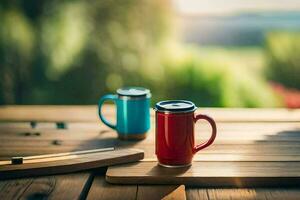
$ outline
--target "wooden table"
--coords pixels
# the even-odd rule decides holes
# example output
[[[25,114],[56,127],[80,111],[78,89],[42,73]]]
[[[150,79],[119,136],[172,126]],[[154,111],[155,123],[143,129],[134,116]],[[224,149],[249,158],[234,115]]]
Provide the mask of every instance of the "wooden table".
[[[154,157],[154,123],[152,111],[152,127],[146,140],[138,142],[119,141],[115,132],[102,124],[98,119],[96,106],[1,106],[0,111],[0,160],[4,160],[17,155],[21,156],[71,151],[115,146],[120,147],[131,147],[144,149],[146,159]],[[208,114],[217,120],[218,134],[215,144],[197,155],[195,159],[202,160],[214,160],[223,159],[243,162],[251,158],[253,163],[256,160],[284,162],[288,170],[290,162],[300,162],[300,110],[272,109],[236,109],[202,108],[197,111]],[[70,174],[0,181],[0,199],[32,199],[36,198],[69,199],[159,199],[175,189],[177,185],[116,185],[108,184],[105,180],[105,168]],[[286,188],[221,188],[208,188],[186,187],[186,194],[188,199],[300,199],[300,187]],[[204,123],[198,123],[195,128],[203,135],[197,134],[197,141],[203,140],[210,134],[209,126]],[[113,106],[106,106],[104,115],[111,120],[115,120]]]

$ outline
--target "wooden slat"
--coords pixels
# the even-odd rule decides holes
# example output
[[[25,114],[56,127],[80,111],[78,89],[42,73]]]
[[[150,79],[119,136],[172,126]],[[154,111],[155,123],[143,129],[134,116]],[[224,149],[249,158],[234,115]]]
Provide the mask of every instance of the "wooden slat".
[[[261,199],[278,200],[286,199],[291,200],[298,200],[300,195],[300,191],[299,187],[297,188],[280,188],[262,189],[255,189],[256,197],[256,199]],[[220,200],[222,197],[219,192],[220,199],[219,197]]]
[[[23,121],[28,121],[49,122],[76,122],[80,121],[81,122],[85,122],[98,121],[97,108],[96,106],[48,106],[42,105],[44,106],[0,106],[0,121],[16,121],[14,122]]]
[[[243,132],[249,131],[253,132],[254,131],[275,131],[300,130],[300,122],[274,122],[270,123],[258,122],[241,122],[237,123],[233,122],[218,122],[217,125],[218,131],[245,131]],[[40,122],[33,130],[29,122],[0,122],[0,131],[6,131],[12,129],[20,129],[36,131],[41,130],[52,130],[57,128],[55,122]],[[68,123],[68,129],[79,132],[80,131],[95,131],[112,130],[101,122],[99,121],[97,122],[72,122]],[[195,128],[197,134],[199,130],[201,135],[204,132],[208,131],[212,128],[204,121],[200,121],[196,123]],[[150,131],[155,132],[155,121],[152,117],[151,123],[151,127]]]
[[[235,133],[238,132],[256,134],[254,133],[273,132],[282,132],[295,131],[300,130],[300,122],[284,122],[262,123],[255,122],[251,123],[225,123],[221,122],[216,124],[219,132],[220,133],[227,133],[231,132]],[[56,130],[56,125],[49,123],[42,123],[43,126],[32,129],[29,124],[19,123],[0,123],[0,133],[7,133],[18,131],[49,131]],[[70,130],[77,133],[84,132],[89,132],[91,131],[98,132],[102,131],[113,130],[106,126],[102,123],[75,123],[73,122],[68,124],[68,129],[60,129],[58,130],[66,131]],[[209,135],[211,128],[206,122],[200,122],[195,124],[195,134],[197,137],[202,134]],[[149,132],[154,133],[155,131],[155,125],[153,120]]]
[[[137,199],[140,200],[146,200],[161,199],[173,191],[179,186],[177,185],[140,185],[138,186]]]
[[[297,155],[300,150],[300,142],[288,142],[284,143],[276,142],[274,144],[270,142],[271,143],[263,144],[258,143],[250,144],[215,144],[210,147],[199,152],[197,155],[210,154],[222,154],[259,155],[260,152],[264,152],[264,155]],[[59,148],[59,145],[52,144],[52,142],[48,140],[49,141],[40,140],[24,142],[24,144],[18,141],[7,141],[3,140],[7,143],[2,147],[4,148],[0,154],[1,155],[2,153],[6,155],[10,153],[13,149],[18,155],[22,151],[26,152],[28,150],[33,149],[31,148],[34,144],[36,150],[42,150],[46,148],[50,150],[52,149]],[[72,141],[69,140],[65,141],[61,141],[62,143],[61,149],[81,147],[105,148],[104,147],[105,142],[101,142],[97,143],[97,141],[94,142],[92,141],[86,144],[80,141]],[[141,148],[149,151],[147,158],[151,158],[155,157],[154,152],[155,147],[153,147],[154,143],[142,143],[139,145],[130,145],[126,144],[122,145],[123,144],[117,141],[113,144],[117,144],[119,147],[128,148],[128,147],[135,148]],[[104,145],[99,145],[100,147],[96,144],[102,144]],[[109,147],[107,144],[105,147]],[[106,141],[109,142],[112,144],[110,141]]]
[[[69,159],[61,159],[62,157],[57,158],[53,159],[49,158],[42,162],[35,162],[19,164],[12,164],[0,165],[0,179],[15,178],[32,176],[57,174],[74,172],[91,169],[123,163],[134,162],[143,159],[144,155],[143,151],[134,149],[124,149],[122,150],[118,150],[103,152],[88,154],[65,156]]]
[[[298,188],[264,188],[258,189],[248,188],[244,189],[230,188],[205,189],[204,189],[188,188],[187,190],[186,188],[187,199],[190,200],[196,199],[215,200],[242,200],[240,199],[247,200],[281,200],[285,199],[292,200],[298,200],[300,195],[300,189]]]
[[[136,199],[137,190],[137,186],[135,185],[126,186],[122,185],[114,185],[108,184],[105,180],[104,176],[99,175],[95,176],[95,177],[88,194],[87,198],[88,200],[101,199],[120,200],[120,199],[125,200],[129,200]]]
[[[82,130],[40,129],[35,130],[27,128],[12,128],[10,129],[0,129],[0,138],[2,142],[0,146],[0,157],[5,158],[16,156],[25,156],[37,154],[55,153],[95,148],[101,148],[113,146],[140,148],[144,150],[146,158],[155,159],[154,132],[150,131],[147,139],[142,141],[121,141],[117,139],[117,134],[112,129],[92,130]],[[217,138],[214,144],[210,147],[196,154],[195,160],[206,161],[210,161],[214,159],[219,160],[232,161],[236,160],[249,161],[257,160],[258,161],[299,161],[300,156],[298,152],[300,139],[300,132],[294,125],[298,123],[290,124],[283,123],[283,129],[275,123],[274,127],[269,126],[262,130],[262,125],[258,125],[258,130],[252,129],[227,131],[223,130],[219,130]],[[196,142],[199,143],[204,140],[209,134],[209,130],[203,130],[204,135],[196,134]],[[263,155],[257,154],[263,150]],[[234,127],[234,123],[230,126]],[[254,124],[249,124],[250,127]]]
[[[58,121],[67,122],[98,122],[97,106],[0,106],[0,121],[27,121],[60,122]],[[256,109],[250,108],[199,108],[197,112],[203,114],[208,114],[214,118],[219,122],[289,122],[300,122],[300,109],[291,109],[291,110],[280,108],[265,109],[255,108]],[[105,116],[110,117],[114,116],[114,106],[110,105],[106,105],[103,109]],[[151,109],[151,115],[154,116],[154,111]]]
[[[193,188],[191,189],[187,188],[186,191],[187,200],[201,199],[202,200],[209,200],[208,194],[206,189],[197,189]]]
[[[258,196],[257,195],[255,189],[208,189],[207,192],[209,199],[257,199]],[[261,195],[260,198],[262,197]]]
[[[208,189],[206,190],[208,198],[211,199],[236,200],[241,199],[255,200],[253,199],[271,199],[269,200],[278,199],[290,199],[294,200],[299,199],[300,193],[300,189],[290,188],[267,188],[263,189]],[[201,189],[197,191],[202,191],[205,189]],[[186,192],[189,193],[189,191]]]
[[[106,176],[106,180],[111,183],[126,184],[179,184],[216,187],[221,186],[247,187],[295,185],[300,184],[300,162],[194,162],[190,168],[175,168],[171,169],[158,166],[156,162],[139,162],[130,164],[109,167]]]
[[[89,173],[78,173],[76,174],[72,174],[52,176],[43,177],[12,180],[0,181],[0,199],[6,200],[15,199],[64,199],[68,200],[79,199],[83,194],[82,192],[84,191],[90,175]]]
[[[35,140],[51,139],[56,140],[81,140],[81,141],[94,139],[100,141],[100,139],[108,138],[115,139],[117,138],[117,133],[113,130],[107,128],[100,130],[73,130],[51,129],[31,129],[27,128],[23,129],[19,128],[12,128],[8,129],[0,129],[0,139],[15,140],[17,143],[17,140],[23,141],[30,140],[34,141]],[[296,127],[289,127],[287,128],[266,128],[263,130],[219,130],[217,136],[215,143],[218,144],[218,143],[235,144],[239,143],[241,144],[248,143],[252,141],[260,142],[267,142],[271,141],[274,142],[295,141],[300,141],[300,129]],[[142,141],[136,142],[122,142],[122,144],[120,140],[121,145],[126,144],[138,145],[142,143],[154,143],[155,135],[153,128],[148,134],[147,139]],[[203,130],[198,134],[197,129],[195,134],[196,142],[200,142],[208,138],[210,134],[208,130]]]
[[[241,145],[235,144],[215,144],[207,149],[199,152],[194,156],[195,160],[204,161],[216,160],[233,161],[299,161],[299,142],[291,142],[289,145],[287,142],[282,144],[280,142],[274,143],[271,142],[266,144],[245,144]],[[13,141],[7,144],[0,152],[0,157],[4,158],[16,156],[26,156],[38,154],[55,153],[89,149],[110,147],[115,145],[120,146],[120,143],[115,139],[112,140],[99,141],[82,141],[84,142],[77,141],[73,142],[69,141],[63,141],[61,145],[55,145],[50,142],[40,141],[28,141],[28,145],[20,143],[18,147],[13,144]],[[138,145],[121,145],[124,148],[139,148],[144,150],[146,160],[152,160],[156,158],[154,144],[148,144],[142,143]],[[35,144],[35,148],[31,147]],[[9,144],[12,144],[10,147]]]

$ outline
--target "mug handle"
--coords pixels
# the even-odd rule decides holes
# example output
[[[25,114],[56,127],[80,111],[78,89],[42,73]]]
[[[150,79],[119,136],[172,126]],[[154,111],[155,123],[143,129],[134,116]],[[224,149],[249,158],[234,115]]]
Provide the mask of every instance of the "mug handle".
[[[196,153],[201,150],[211,145],[214,141],[216,137],[217,131],[216,124],[214,120],[210,117],[206,115],[198,114],[200,115],[198,115],[194,118],[194,122],[195,124],[198,120],[203,119],[207,121],[208,121],[212,128],[212,133],[210,139],[208,141],[201,144],[196,145],[193,149],[193,152]]]
[[[99,102],[98,103],[98,113],[101,120],[104,124],[113,129],[116,129],[117,126],[112,124],[105,119],[101,112],[102,105],[103,105],[105,101],[110,100],[114,101],[114,103],[116,103],[117,97],[117,95],[109,94],[107,95],[106,95],[100,98]]]

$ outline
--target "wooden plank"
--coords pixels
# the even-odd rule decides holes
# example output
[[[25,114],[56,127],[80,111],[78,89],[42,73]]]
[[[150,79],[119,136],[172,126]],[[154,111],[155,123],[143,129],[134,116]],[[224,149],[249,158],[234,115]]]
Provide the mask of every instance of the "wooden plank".
[[[243,189],[237,188],[217,188],[203,189],[191,188],[187,188],[186,190],[187,198],[188,200],[192,199],[219,200],[241,200],[239,199],[248,200],[255,200],[259,199],[270,200],[280,200],[285,199],[294,200],[298,200],[300,195],[300,189],[298,188],[247,188]]]
[[[30,129],[18,129],[0,130],[0,138],[2,142],[0,146],[0,157],[3,159],[14,156],[25,156],[37,154],[56,153],[68,151],[72,151],[95,148],[101,148],[113,146],[119,146],[125,148],[139,148],[145,150],[145,157],[149,159],[155,159],[154,133],[150,131],[148,138],[142,141],[122,141],[117,139],[117,135],[113,130],[105,129],[103,131],[89,130],[67,130],[45,129],[38,129],[37,132]],[[255,160],[260,161],[299,161],[299,151],[300,134],[298,130],[280,133],[271,131],[249,131],[220,131],[214,144],[210,147],[196,154],[195,160],[204,161],[210,161],[214,159],[218,160],[231,161],[239,160],[246,161],[251,161]],[[197,134],[196,142],[199,143],[205,139]],[[264,151],[263,155],[258,154],[260,151]],[[252,135],[256,137],[247,138]],[[263,137],[266,139],[257,139]],[[245,134],[247,137],[243,138]]]
[[[41,146],[53,144],[57,146],[64,144],[68,146],[77,146],[80,144],[88,143],[105,144],[109,143],[110,144],[124,146],[145,146],[154,145],[155,142],[147,139],[142,141],[138,141],[132,142],[128,141],[118,140],[117,136],[114,133],[111,137],[107,135],[102,137],[98,134],[94,135],[86,135],[82,138],[80,134],[68,135],[57,134],[49,135],[39,132],[31,132],[33,133],[25,132],[21,132],[16,135],[0,135],[0,140],[4,142],[2,147],[10,146],[8,147],[30,146],[32,145]],[[297,147],[300,142],[300,133],[299,136],[282,136],[271,138],[266,137],[265,139],[253,139],[223,138],[218,138],[214,141],[213,146],[230,145],[235,146],[233,145],[260,146],[271,146],[275,145],[282,146],[293,145]],[[197,138],[195,144],[204,142],[206,138]]]
[[[106,182],[104,176],[98,175],[94,177],[94,179],[88,194],[87,196],[87,200],[99,199],[121,200],[119,199],[125,200],[129,200],[136,199],[137,190],[137,186],[135,185],[128,185],[130,186],[124,185],[112,185]]]
[[[201,151],[194,156],[195,160],[204,161],[216,160],[233,161],[299,161],[299,142],[294,143],[292,142],[289,144],[282,144],[278,143],[272,144],[245,144],[241,145],[235,144],[215,144],[207,149]],[[70,141],[62,141],[60,145],[56,145],[50,142],[41,141],[39,145],[39,141],[31,142],[29,141],[27,145],[18,144],[21,146],[7,145],[3,145],[0,152],[1,159],[16,156],[27,156],[36,154],[57,153],[71,151],[83,150],[95,148],[102,148],[114,146],[113,144],[119,147],[126,148],[138,148],[144,150],[146,160],[155,161],[156,159],[154,144],[147,144],[143,143],[134,145],[135,144],[129,145],[130,144],[122,145],[118,142],[113,142],[118,139],[113,140],[95,141],[72,142]],[[35,149],[31,147],[35,145]],[[262,155],[261,152],[265,152]],[[7,144],[12,144],[12,142]]]
[[[23,177],[43,175],[57,174],[74,172],[96,168],[106,166],[137,161],[143,159],[144,155],[143,151],[134,149],[125,149],[121,150],[116,150],[112,151],[95,153],[91,154],[73,155],[67,159],[63,159],[57,158],[55,160],[47,159],[43,162],[37,162],[27,163],[16,165],[12,164],[0,165],[0,179],[14,178]]]
[[[300,189],[298,188],[260,188],[256,189],[250,188],[243,189],[237,188],[225,188],[207,189],[187,188],[186,190],[187,198],[188,200],[199,199],[210,200],[208,199],[215,200],[241,200],[239,199],[248,200],[255,200],[259,199],[270,200],[280,200],[285,199],[294,200],[298,200],[300,195]]]
[[[219,161],[217,162],[225,161],[240,161],[245,162],[249,161],[250,162],[264,162],[262,161],[271,162],[277,162],[281,161],[286,162],[291,162],[300,161],[300,156],[296,154],[294,155],[270,155],[242,154],[198,154],[194,156],[193,161],[193,162],[214,161]],[[157,158],[148,158],[141,160],[144,162],[157,162]]]
[[[203,161],[217,161],[221,162],[222,161],[241,161],[245,162],[246,161],[268,161],[266,162],[273,161],[278,161],[291,162],[300,161],[300,157],[299,154],[292,155],[290,154],[285,155],[283,154],[278,155],[278,154],[261,155],[251,154],[198,154],[194,156],[194,162]],[[19,156],[24,155],[33,155],[32,150],[28,150],[28,152],[15,154],[17,153],[11,153],[12,156],[8,156],[8,155],[1,157],[1,161],[9,159],[13,156],[15,155]],[[153,158],[149,158],[142,160],[145,162],[150,162],[157,161],[157,160],[154,156]],[[58,153],[63,151],[58,152],[53,150],[53,153]],[[45,150],[46,153],[49,153],[49,150]],[[150,154],[149,151],[148,154]]]
[[[12,129],[8,130],[0,130],[0,139],[7,139],[16,140],[18,139],[27,141],[25,139],[32,140],[48,139],[71,140],[86,140],[90,139],[111,138],[117,138],[117,134],[115,131],[108,129],[103,129],[102,131],[92,130],[54,130],[56,129],[48,130],[42,130],[20,129]],[[244,142],[249,143],[249,141],[266,142],[271,141],[275,142],[280,141],[280,142],[287,141],[300,141],[300,132],[299,128],[294,130],[286,130],[282,131],[278,130],[248,131],[239,130],[241,131],[219,131],[215,142],[218,143],[240,142],[242,145]],[[127,141],[127,143],[137,144],[144,143],[154,143],[155,137],[155,133],[151,131],[146,139],[141,141]],[[206,139],[210,136],[207,130],[201,134],[195,134],[196,140],[200,142]],[[126,144],[126,141],[121,141],[125,144]]]
[[[227,135],[225,136],[232,134],[238,137],[240,132],[243,136],[252,135],[262,135],[283,134],[287,133],[288,134],[295,132],[300,132],[300,123],[296,122],[290,123],[281,122],[281,123],[276,122],[267,124],[265,123],[217,123],[218,132],[218,136]],[[19,123],[2,123],[2,128],[0,125],[0,134],[13,134],[19,132],[36,132],[55,133],[56,131],[64,133],[70,133],[74,132],[74,134],[87,133],[91,132],[96,133],[105,133],[109,131],[116,133],[115,131],[101,123],[70,123],[68,129],[58,129],[53,125],[40,128],[39,127],[34,129],[28,126],[19,126],[18,127]],[[208,124],[204,123],[196,123],[195,128],[195,137],[206,137],[210,135],[211,128]],[[148,136],[154,136],[155,130],[155,125],[153,122]],[[8,124],[8,127],[3,125]]]
[[[48,106],[0,106],[0,121],[22,121],[55,122],[99,122],[97,111],[97,106]],[[254,108],[199,108],[197,112],[203,114],[207,114],[214,118],[219,122],[289,122],[300,122],[300,109],[295,109],[273,108],[268,109]],[[105,116],[109,117],[113,117],[116,115],[114,113],[115,107],[111,105],[106,105],[103,109]],[[151,109],[151,115],[154,116],[154,111]]]
[[[67,199],[79,199],[85,189],[87,183],[91,173],[84,173],[70,174],[64,175],[50,176],[35,178],[31,178],[12,180],[0,181],[0,199],[6,200],[15,199]]]
[[[282,144],[278,143],[272,144],[273,143],[265,144],[215,144],[212,146],[199,152],[197,155],[210,154],[238,154],[259,155],[259,153],[263,151],[265,155],[297,155],[300,151],[300,146],[298,142],[290,142],[290,144]],[[4,153],[6,155],[10,153],[13,149],[16,152],[22,152],[22,151],[26,152],[26,150],[32,151],[32,146],[35,145],[35,150],[37,151],[41,150],[41,151],[45,149],[45,147],[49,150],[53,149],[58,148],[59,145],[51,144],[51,141],[39,141],[29,142],[23,145],[20,143],[12,141],[4,141],[7,143],[1,148],[4,148],[0,154]],[[116,142],[119,146],[125,148],[142,148],[148,151],[148,158],[155,158],[153,143],[147,144],[144,143],[139,145],[119,145],[122,143]],[[68,148],[68,147],[72,148],[82,146],[82,141],[62,141],[62,149]],[[95,148],[97,144],[91,145],[92,143],[88,145],[83,146],[85,147],[91,146]],[[98,148],[105,148],[102,145]],[[104,145],[104,142],[99,142],[100,144],[103,143]]]
[[[96,106],[48,106],[44,105],[40,106],[34,106],[0,106],[0,121],[16,121],[14,122],[23,121],[27,121],[50,122],[75,122],[79,121],[83,122],[98,121],[97,108]]]
[[[208,198],[211,199],[257,199],[258,196],[257,195],[255,189],[208,189],[207,192]],[[259,199],[261,199],[262,196],[261,195]]]
[[[297,188],[270,188],[266,189],[258,188],[260,189],[255,189],[256,197],[256,199],[260,199],[279,200],[285,199],[292,200],[298,200],[300,196],[300,191],[299,187]],[[219,195],[221,194],[217,194],[221,197],[220,199],[223,197]]]
[[[3,159],[15,156],[23,156],[39,154],[54,153],[79,150],[117,146],[125,148],[138,148],[144,150],[146,160],[156,161],[155,150],[154,143],[138,142],[126,142],[120,141],[116,138],[97,138],[86,140],[80,140],[79,138],[75,140],[61,139],[54,140],[30,139],[31,138],[25,140],[21,139],[17,140],[10,140],[2,139],[0,155]],[[195,155],[194,160],[199,161],[244,161],[299,161],[300,156],[299,153],[299,142],[291,141],[274,142],[270,141],[250,143],[238,144],[228,141],[228,143],[225,141],[219,143],[218,142],[207,149],[200,152]],[[264,154],[259,153],[263,150]],[[58,140],[58,144],[54,142]],[[33,145],[36,148],[32,148]]]
[[[1,157],[10,152],[14,152],[18,154],[23,152],[28,153],[28,146],[37,146],[33,150],[40,151],[39,146],[46,148],[51,152],[58,152],[64,148],[69,149],[66,151],[73,150],[78,150],[88,148],[98,148],[105,147],[108,145],[119,145],[125,147],[143,148],[146,152],[146,157],[148,156],[147,152],[154,152],[154,132],[149,132],[147,139],[139,142],[134,141],[121,141],[117,139],[117,135],[113,130],[105,129],[101,131],[88,130],[34,130],[34,131],[26,129],[12,129],[8,130],[0,130],[0,138],[2,142],[1,146],[3,151],[0,151]],[[294,147],[292,146],[300,147],[296,144],[300,141],[300,133],[298,129],[290,131],[289,130],[283,131],[219,131],[218,135],[212,147],[211,147],[200,153],[207,153],[213,151],[218,151],[219,147],[226,150],[222,153],[231,153],[227,151],[235,150],[239,145],[247,145],[240,150],[249,153],[257,148],[252,148],[253,145],[257,145],[260,147],[258,148],[273,145],[284,145]],[[208,135],[206,132],[204,135],[196,134],[196,143],[199,143],[205,140]],[[226,145],[234,144],[232,147],[228,148],[221,146]],[[248,151],[250,147],[250,152]]]
[[[137,200],[146,200],[161,199],[173,191],[179,186],[177,185],[138,185]]]
[[[270,123],[260,122],[237,122],[239,123],[233,122],[218,122],[217,127],[219,132],[236,132],[238,131],[249,132],[276,131],[280,132],[281,131],[294,131],[300,129],[300,122],[274,122]],[[57,128],[54,122],[40,122],[33,130],[29,122],[0,122],[0,131],[17,130],[37,131],[42,130],[52,130]],[[112,130],[101,122],[100,121],[96,122],[72,122],[68,123],[68,129],[79,132],[80,131],[85,131],[87,132],[92,130],[95,131]],[[201,135],[206,132],[210,133],[209,132],[211,128],[208,123],[204,121],[200,121],[195,124],[195,130],[197,134],[199,130]],[[153,117],[151,120],[151,127],[150,132],[155,132],[155,120]]]
[[[0,139],[10,141],[29,141],[48,140],[77,141],[91,140],[110,139],[117,139],[118,135],[112,130],[107,130],[102,132],[98,131],[81,131],[77,130],[75,131],[55,130],[51,131],[45,130],[39,130],[35,131],[29,130],[2,131],[0,129]],[[300,142],[300,131],[297,130],[293,131],[280,132],[274,131],[239,131],[231,131],[227,132],[223,131],[220,131],[214,143],[215,144],[248,144],[256,142],[259,143],[278,142],[282,143],[287,142]],[[139,141],[120,141],[120,144],[124,145],[129,144],[154,143],[155,139],[155,133],[149,131],[148,136],[145,140]],[[209,137],[208,133],[203,135],[197,134],[195,138],[196,142],[201,142],[207,140]]]
[[[134,141],[128,141],[118,140],[117,136],[108,137],[94,136],[78,137],[74,136],[66,136],[64,135],[52,137],[48,135],[48,136],[43,137],[32,135],[32,137],[8,136],[1,136],[0,134],[0,138],[3,144],[2,148],[9,147],[18,147],[23,146],[23,147],[35,145],[36,147],[48,145],[52,143],[57,146],[61,145],[70,146],[78,146],[79,144],[83,144],[87,142],[91,143],[93,142],[99,144],[106,142],[122,146],[137,146],[135,147],[144,146],[150,147],[155,144],[154,140]],[[243,145],[245,149],[250,149],[254,147],[263,148],[273,148],[273,146],[278,146],[278,148],[282,148],[289,147],[293,148],[298,149],[300,148],[300,143],[299,138],[294,137],[290,138],[286,137],[288,138],[277,140],[240,140],[236,139],[230,140],[231,139],[225,140],[217,138],[212,146],[202,151],[207,151],[218,150],[219,148],[224,149],[230,148],[235,149]],[[205,140],[201,139],[197,139],[197,142],[200,143]],[[54,142],[59,140],[60,144],[56,143]]]
[[[206,189],[199,189],[191,188],[187,188],[186,191],[187,200],[201,199],[202,200],[209,200],[208,194]]]
[[[137,162],[139,163],[134,163],[109,167],[106,176],[106,180],[111,183],[126,184],[179,184],[216,187],[218,186],[227,187],[225,186],[244,187],[273,186],[296,185],[300,183],[300,162],[194,162],[192,166],[188,168],[166,168],[158,166],[156,162]]]

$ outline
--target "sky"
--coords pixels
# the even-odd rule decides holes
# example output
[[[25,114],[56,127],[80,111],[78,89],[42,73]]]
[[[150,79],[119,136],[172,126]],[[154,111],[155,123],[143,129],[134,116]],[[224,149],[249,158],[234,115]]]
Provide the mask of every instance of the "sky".
[[[180,14],[187,15],[217,15],[232,14],[245,11],[300,11],[300,0],[173,0],[176,12]]]

